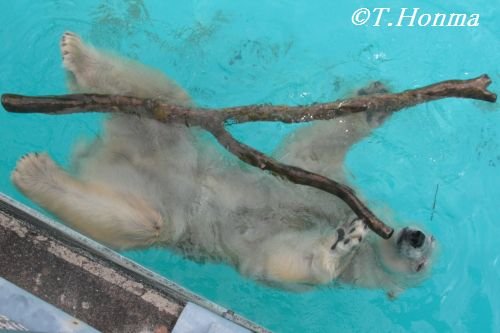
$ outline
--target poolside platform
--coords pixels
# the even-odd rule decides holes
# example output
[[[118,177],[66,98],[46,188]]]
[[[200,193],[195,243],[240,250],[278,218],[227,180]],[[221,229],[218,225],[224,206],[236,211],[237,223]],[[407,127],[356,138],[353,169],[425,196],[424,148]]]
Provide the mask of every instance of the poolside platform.
[[[0,291],[5,299],[0,298],[0,314],[30,331],[45,332],[57,330],[52,326],[45,327],[40,318],[40,311],[33,310],[36,305],[52,316],[63,319],[51,321],[65,326],[65,332],[131,332],[178,333],[191,332],[195,333],[212,332],[268,332],[267,330],[224,308],[207,300],[148,270],[102,245],[85,237],[63,225],[50,219],[0,193]]]

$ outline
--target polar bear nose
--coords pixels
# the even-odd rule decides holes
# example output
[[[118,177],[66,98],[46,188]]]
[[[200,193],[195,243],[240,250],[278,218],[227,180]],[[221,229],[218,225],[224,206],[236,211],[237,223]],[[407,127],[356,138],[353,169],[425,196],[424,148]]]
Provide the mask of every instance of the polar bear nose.
[[[410,231],[408,237],[411,246],[413,246],[414,248],[418,248],[420,247],[424,244],[425,238],[425,234],[422,232],[418,230],[414,230],[416,231]]]

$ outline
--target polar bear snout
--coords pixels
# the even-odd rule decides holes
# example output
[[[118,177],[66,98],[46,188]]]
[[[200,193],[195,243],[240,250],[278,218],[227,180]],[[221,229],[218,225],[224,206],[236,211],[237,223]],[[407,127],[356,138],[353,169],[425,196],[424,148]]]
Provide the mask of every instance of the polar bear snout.
[[[425,234],[422,232],[418,230],[413,232],[409,235],[410,243],[410,245],[416,248],[420,248],[424,243],[425,239]]]
[[[405,227],[399,232],[397,237],[396,246],[399,252],[402,256],[407,258],[411,260],[416,260],[420,262],[425,261],[431,256],[435,246],[435,241],[433,236],[427,234],[421,230],[417,228],[411,227]],[[416,270],[420,271],[422,267]]]
[[[425,242],[426,238],[426,236],[422,231],[413,229],[407,227],[403,229],[402,229],[398,242],[398,243],[402,243],[404,241],[408,242],[413,248],[419,248],[423,246]]]

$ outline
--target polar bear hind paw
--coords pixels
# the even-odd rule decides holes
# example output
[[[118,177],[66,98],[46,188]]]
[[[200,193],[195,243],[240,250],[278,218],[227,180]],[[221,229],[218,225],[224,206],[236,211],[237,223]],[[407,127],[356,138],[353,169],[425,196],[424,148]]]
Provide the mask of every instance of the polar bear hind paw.
[[[12,173],[11,177],[15,185],[22,190],[26,192],[31,192],[47,188],[55,184],[55,177],[59,172],[58,168],[46,153],[41,154],[37,153],[30,153],[23,156],[18,162],[15,169]]]

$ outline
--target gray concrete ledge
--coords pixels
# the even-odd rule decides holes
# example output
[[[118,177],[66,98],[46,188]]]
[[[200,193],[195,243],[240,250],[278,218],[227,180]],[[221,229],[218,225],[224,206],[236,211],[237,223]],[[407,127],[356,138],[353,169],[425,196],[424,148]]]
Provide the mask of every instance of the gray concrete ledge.
[[[103,246],[17,202],[0,193],[0,276],[103,332],[155,332],[162,333],[171,331],[186,303],[191,302],[252,331],[259,332],[268,332],[265,329],[220,306],[213,303],[144,268]]]

